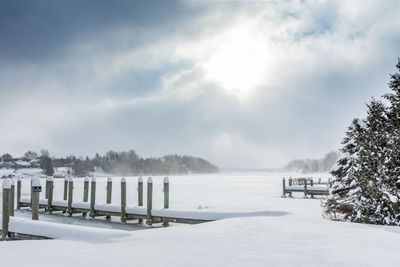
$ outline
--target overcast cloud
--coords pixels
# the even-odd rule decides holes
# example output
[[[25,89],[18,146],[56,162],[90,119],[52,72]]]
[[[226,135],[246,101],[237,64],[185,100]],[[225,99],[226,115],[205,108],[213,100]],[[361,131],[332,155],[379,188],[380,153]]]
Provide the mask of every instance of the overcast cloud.
[[[400,0],[384,1],[268,1],[263,2],[197,1],[114,1],[1,1],[0,6],[0,153],[9,152],[18,156],[29,150],[48,149],[54,156],[73,154],[93,156],[95,152],[134,149],[142,156],[158,156],[171,153],[186,154],[204,157],[222,167],[280,167],[293,158],[321,157],[328,152],[339,148],[346,129],[353,118],[364,114],[364,105],[372,96],[379,97],[388,90],[386,86],[400,52]]]

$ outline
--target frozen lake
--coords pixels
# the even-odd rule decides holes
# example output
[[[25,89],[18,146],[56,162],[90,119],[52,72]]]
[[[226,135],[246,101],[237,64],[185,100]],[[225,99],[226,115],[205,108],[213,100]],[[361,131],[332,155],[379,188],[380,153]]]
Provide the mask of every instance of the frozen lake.
[[[320,198],[304,199],[302,193],[294,194],[294,198],[282,198],[282,177],[299,177],[304,175],[289,173],[238,173],[232,174],[170,176],[170,208],[177,210],[234,211],[244,216],[195,225],[176,225],[145,231],[133,231],[147,228],[139,227],[134,224],[122,224],[115,218],[116,223],[52,215],[40,214],[40,222],[36,224],[26,220],[30,224],[52,229],[57,232],[58,239],[47,241],[34,241],[0,242],[0,258],[5,255],[8,262],[20,266],[53,266],[54,264],[62,266],[107,266],[111,265],[130,266],[134,264],[148,266],[313,266],[398,266],[397,248],[400,241],[400,227],[337,222],[323,219],[321,215]],[[137,205],[137,177],[127,177],[128,206]],[[162,208],[162,177],[154,177],[154,209]],[[97,178],[97,199],[104,202],[106,194],[106,178]],[[82,201],[83,179],[75,179],[75,188],[74,199]],[[57,179],[55,183],[55,199],[62,199],[63,187],[63,179]],[[119,203],[119,188],[120,178],[115,177],[113,188],[113,203]],[[29,196],[29,179],[23,181],[23,196]],[[59,224],[46,225],[45,221],[55,221],[76,225],[70,226]],[[30,217],[31,213],[27,211],[16,212],[17,217]],[[308,174],[308,176],[328,178],[329,174]],[[264,215],[251,216],[245,212],[262,212]],[[67,252],[68,257],[60,258],[60,249]],[[112,230],[103,228],[115,228],[129,231]],[[75,226],[84,225],[92,227]]]

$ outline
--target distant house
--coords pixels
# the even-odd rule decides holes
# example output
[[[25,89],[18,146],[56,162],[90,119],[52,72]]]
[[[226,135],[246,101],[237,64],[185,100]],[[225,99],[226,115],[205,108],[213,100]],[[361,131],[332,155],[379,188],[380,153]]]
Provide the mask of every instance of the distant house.
[[[29,163],[31,166],[31,168],[39,168],[40,166],[40,159],[33,159],[29,161]]]
[[[27,168],[39,168],[40,166],[40,159],[37,159],[29,160],[23,157],[19,158],[16,158],[11,161],[5,161],[1,160],[0,163],[0,168],[16,169]]]
[[[16,166],[15,162],[11,161],[12,162],[4,162],[3,165],[4,168],[16,168]]]
[[[16,168],[30,168],[31,166],[31,164],[29,162],[21,160],[18,160],[14,162]]]

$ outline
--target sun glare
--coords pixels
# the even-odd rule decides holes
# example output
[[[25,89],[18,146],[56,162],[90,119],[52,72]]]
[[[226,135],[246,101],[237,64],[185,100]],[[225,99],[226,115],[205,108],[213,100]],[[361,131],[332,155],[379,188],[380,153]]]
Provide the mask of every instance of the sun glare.
[[[204,64],[207,79],[217,82],[220,86],[233,93],[239,96],[247,95],[251,89],[262,83],[266,75],[268,64],[268,58],[267,43],[263,37],[255,33],[248,27],[237,27],[222,36],[213,42],[211,52],[209,58]]]

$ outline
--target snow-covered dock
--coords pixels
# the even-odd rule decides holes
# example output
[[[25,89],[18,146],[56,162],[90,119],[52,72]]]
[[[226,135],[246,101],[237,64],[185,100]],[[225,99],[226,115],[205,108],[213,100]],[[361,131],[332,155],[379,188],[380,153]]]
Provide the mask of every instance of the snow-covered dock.
[[[303,178],[304,179],[298,178],[296,179],[296,183],[294,183],[293,179],[289,177],[288,183],[289,181],[289,186],[286,186],[286,180],[287,179],[283,178],[282,183],[282,190],[283,188],[282,196],[286,198],[286,194],[289,194],[289,196],[292,196],[292,193],[297,192],[302,192],[304,193],[304,197],[307,198],[310,194],[312,198],[316,195],[328,195],[329,193],[328,187],[330,183],[328,182],[322,182],[319,179],[319,183],[315,184],[312,178],[307,178],[309,179]]]
[[[153,223],[160,222],[172,222],[193,224],[212,221],[228,217],[237,217],[235,216],[229,216],[233,213],[222,214],[217,212],[188,211],[165,209],[152,209],[152,219]],[[121,216],[121,206],[114,204],[96,204],[93,217],[102,216]],[[126,220],[147,219],[147,210],[145,207],[137,206],[126,207]],[[74,202],[72,205],[72,214],[81,213],[90,213],[90,204],[87,202]],[[51,207],[52,211],[64,211],[68,209],[68,205],[67,201],[53,201]],[[30,207],[30,198],[21,198],[20,203],[21,207]],[[41,198],[39,208],[47,210],[48,206],[47,200]]]
[[[173,210],[169,209],[169,181],[166,177],[164,180],[164,209],[152,209],[152,181],[150,177],[147,186],[147,206],[143,207],[143,179],[139,176],[138,183],[138,206],[126,206],[126,188],[124,179],[121,180],[121,204],[111,204],[111,197],[112,179],[107,180],[107,203],[95,204],[96,186],[96,181],[94,177],[91,182],[91,192],[90,203],[88,200],[89,180],[85,178],[84,189],[83,202],[73,202],[72,200],[74,187],[72,178],[65,179],[64,186],[64,200],[53,200],[53,194],[54,186],[52,178],[46,181],[46,199],[38,199],[38,207],[48,212],[62,211],[71,215],[80,213],[93,218],[100,216],[115,216],[120,217],[122,222],[130,220],[146,220],[146,224],[159,223],[164,223],[166,226],[169,222],[180,223],[194,224],[213,221],[226,218],[245,216],[257,216],[257,214],[265,214],[262,212],[254,212],[247,214],[246,213],[197,211]],[[17,208],[32,207],[34,193],[32,188],[31,193],[31,198],[22,198],[17,194]],[[21,184],[19,180],[17,183],[17,192],[21,192]]]

